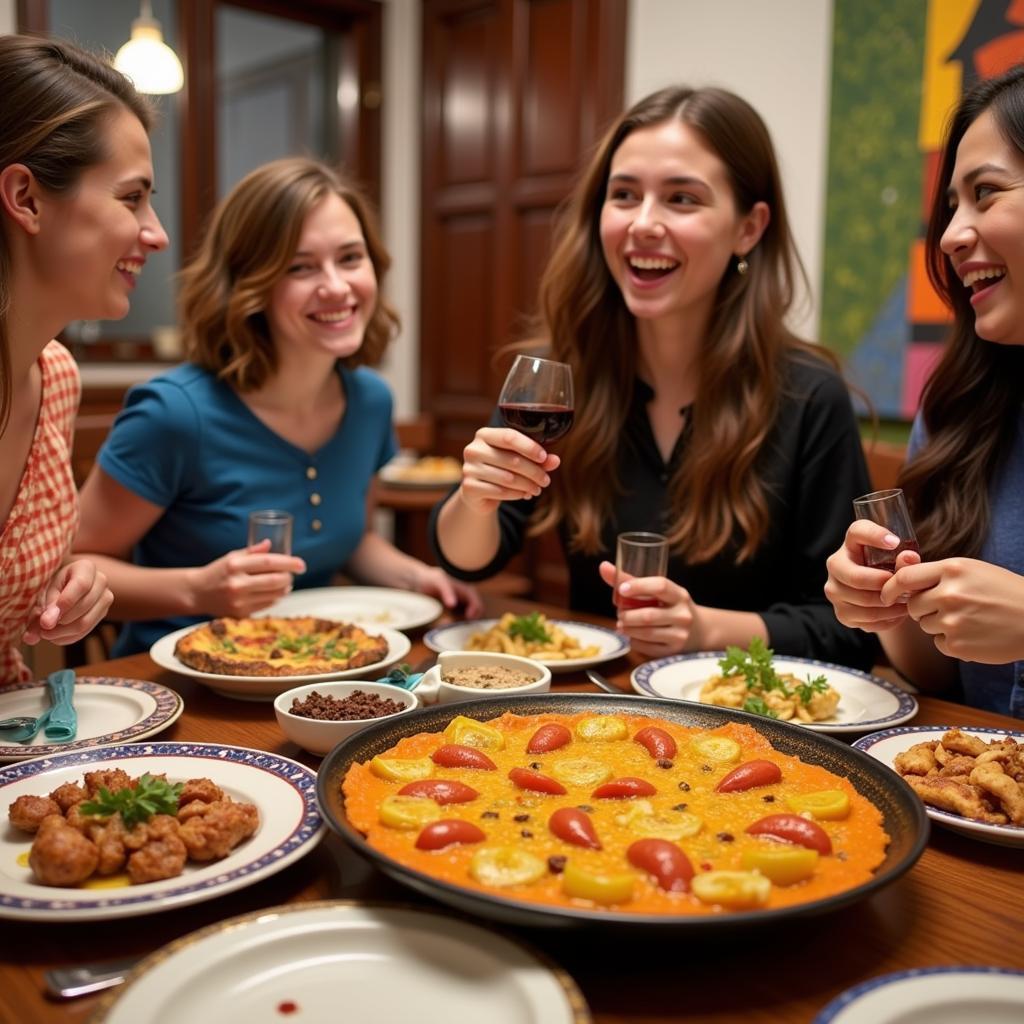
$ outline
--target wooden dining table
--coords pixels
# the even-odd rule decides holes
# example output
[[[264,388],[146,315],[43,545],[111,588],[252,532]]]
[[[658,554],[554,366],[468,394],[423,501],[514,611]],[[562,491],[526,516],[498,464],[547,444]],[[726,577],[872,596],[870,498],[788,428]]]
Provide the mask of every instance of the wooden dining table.
[[[946,965],[980,965],[1024,969],[1024,850],[992,845],[933,825],[926,850],[911,871],[858,903],[825,914],[696,937],[694,932],[627,928],[519,929],[484,921],[485,926],[539,950],[575,978],[596,1022],[603,1024],[720,1024],[741,1020],[749,1024],[807,1024],[836,995],[865,980],[894,971]],[[14,920],[0,921],[4,955],[0,970],[0,1020],[6,1024],[67,1024],[88,1019],[98,996],[60,1002],[46,996],[43,975],[47,969],[148,954],[174,939],[230,917],[278,905],[328,899],[385,901],[455,913],[385,876],[332,833],[312,853],[273,876],[208,901],[139,918],[56,923]],[[156,739],[230,744],[260,749],[317,767],[320,760],[285,739],[268,703],[241,701],[218,695],[193,679],[160,669],[146,653],[82,667],[78,674],[155,680],[181,693],[185,713]],[[1020,729],[1020,721],[929,697],[920,697],[920,710],[912,724]],[[628,693],[630,672],[642,659],[632,655],[600,666],[605,676]],[[506,598],[489,597],[487,613],[541,609],[551,617],[571,617],[558,610]],[[554,692],[595,690],[581,672],[555,675]],[[430,653],[415,630],[408,660],[416,664]],[[338,1020],[344,1020],[342,993]]]

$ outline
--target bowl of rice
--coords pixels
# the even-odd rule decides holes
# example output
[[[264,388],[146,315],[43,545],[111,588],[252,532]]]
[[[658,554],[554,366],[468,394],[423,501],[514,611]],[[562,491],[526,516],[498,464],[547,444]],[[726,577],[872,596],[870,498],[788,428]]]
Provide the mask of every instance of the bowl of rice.
[[[549,692],[551,683],[551,671],[544,665],[531,659],[502,653],[479,651],[441,652],[435,665],[422,676],[414,691],[424,704],[439,703],[443,704],[499,696],[516,696]]]

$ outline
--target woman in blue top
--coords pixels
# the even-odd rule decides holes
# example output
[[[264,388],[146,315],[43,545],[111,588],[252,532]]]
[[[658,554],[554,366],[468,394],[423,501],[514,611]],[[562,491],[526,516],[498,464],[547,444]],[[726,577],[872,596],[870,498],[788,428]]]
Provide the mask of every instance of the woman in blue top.
[[[435,594],[448,606],[463,602],[471,615],[480,610],[475,591],[399,551],[367,525],[374,473],[395,454],[390,391],[369,366],[378,363],[399,322],[395,313],[378,294],[378,283],[391,263],[365,199],[329,168],[308,158],[289,158],[265,165],[243,179],[217,209],[199,255],[183,273],[181,307],[188,363],[131,390],[82,493],[82,521],[75,548],[93,554],[116,594],[111,616],[127,623],[116,648],[117,655],[146,649],[166,632],[214,615],[246,616],[268,606],[289,591],[296,574],[302,587],[324,586],[340,568],[359,581]],[[293,557],[268,552],[269,542],[244,548],[249,512],[269,507],[285,509],[294,515]]]
[[[864,565],[863,545],[893,550],[900,539],[865,520],[849,526],[844,546],[830,557],[826,592],[841,622],[878,634],[893,664],[923,690],[959,685],[968,704],[1024,718],[1024,476],[1024,165],[1024,65],[1020,65],[998,78],[978,83],[963,98],[950,125],[928,229],[929,275],[956,315],[953,335],[925,390],[902,480],[922,554],[901,552],[894,574]]]

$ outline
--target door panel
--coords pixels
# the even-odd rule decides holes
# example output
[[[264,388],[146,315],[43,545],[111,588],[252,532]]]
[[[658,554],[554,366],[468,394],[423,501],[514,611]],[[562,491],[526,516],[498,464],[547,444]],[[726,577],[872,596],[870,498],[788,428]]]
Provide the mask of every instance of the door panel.
[[[490,415],[511,356],[496,356],[501,347],[522,336],[535,307],[537,283],[549,253],[553,214],[570,190],[587,151],[622,107],[626,0],[423,0],[423,157],[421,323],[421,407],[436,418],[438,451],[456,456]],[[556,546],[547,540],[542,554],[536,542],[525,552],[526,564],[537,563],[535,596],[564,600],[565,573]]]

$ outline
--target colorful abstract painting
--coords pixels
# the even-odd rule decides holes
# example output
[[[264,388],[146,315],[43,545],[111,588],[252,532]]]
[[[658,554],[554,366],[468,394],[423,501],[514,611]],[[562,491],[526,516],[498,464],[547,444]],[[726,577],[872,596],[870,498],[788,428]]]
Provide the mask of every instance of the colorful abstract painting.
[[[821,340],[844,356],[851,379],[866,392],[880,417],[912,419],[924,384],[942,346],[949,314],[927,280],[924,257],[924,235],[945,121],[966,86],[1024,60],[1024,0],[835,0],[832,92]]]

